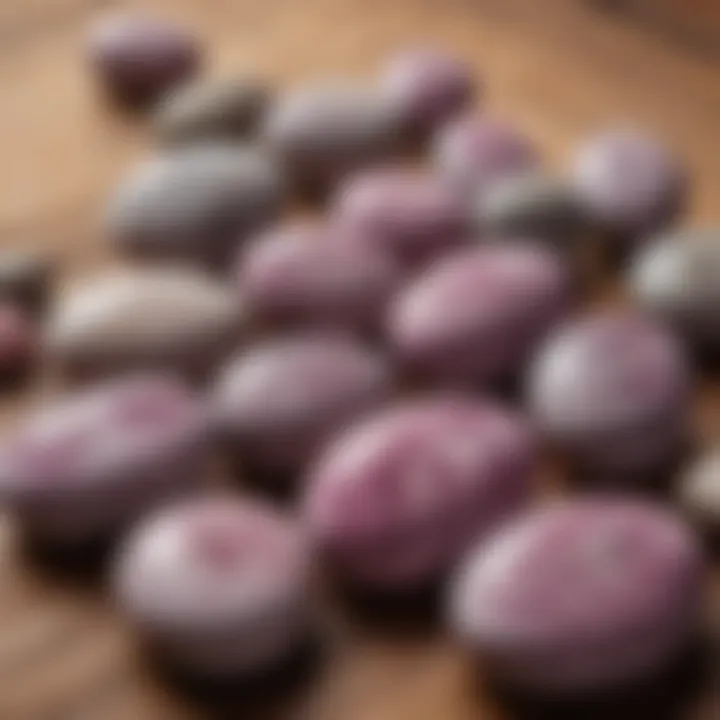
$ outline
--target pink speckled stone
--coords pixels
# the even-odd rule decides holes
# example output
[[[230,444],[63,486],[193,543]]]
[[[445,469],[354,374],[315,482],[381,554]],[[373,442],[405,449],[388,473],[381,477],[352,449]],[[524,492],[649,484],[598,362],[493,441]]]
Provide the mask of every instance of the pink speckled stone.
[[[531,433],[522,420],[498,405],[451,396],[410,401],[384,411],[352,427],[327,448],[310,474],[305,502],[306,519],[317,545],[344,578],[355,584],[377,589],[406,590],[435,579],[450,568],[468,544],[524,504],[529,494],[536,447]]]
[[[460,59],[431,48],[421,49],[403,50],[388,61],[382,79],[382,84],[386,91],[400,103],[409,128],[423,137],[453,116],[467,108],[477,97],[477,86],[471,68]]]
[[[124,542],[114,568],[114,588],[119,604],[152,646],[174,665],[203,676],[254,676],[286,658],[306,639],[313,625],[310,597],[310,560],[308,548],[300,529],[280,512],[258,502],[221,496],[213,496],[171,505],[146,518]]]
[[[596,498],[559,502],[535,509],[508,524],[476,548],[459,572],[451,589],[449,613],[451,625],[463,641],[479,654],[487,671],[520,688],[555,693],[608,689],[649,675],[666,665],[689,640],[698,619],[704,565],[698,543],[687,527],[667,510],[648,503],[618,498]]]
[[[255,322],[276,327],[346,327],[362,331],[376,328],[381,320],[388,300],[404,280],[404,271],[387,253],[367,242],[351,239],[348,232],[338,227],[297,222],[291,222],[276,227],[264,233],[241,252],[236,275],[238,289],[246,311]]]
[[[123,102],[142,104],[154,102],[162,95],[196,73],[199,68],[202,54],[197,41],[182,28],[168,21],[126,14],[118,14],[103,17],[91,27],[88,41],[90,58],[102,83],[113,97]]]
[[[439,178],[431,174],[401,166],[388,166],[349,177],[340,187],[335,199],[332,213],[338,224],[359,235],[359,240],[372,244],[390,253],[406,266],[413,267],[424,263],[466,242],[469,228],[469,213],[459,196]]]
[[[610,475],[639,477],[662,467],[677,455],[686,437],[689,408],[689,370],[684,350],[674,337],[645,317],[631,313],[605,311],[580,318],[554,333],[540,350],[529,372],[529,401],[532,412],[541,430],[580,465],[589,470],[606,472]]]
[[[496,243],[459,251],[440,260],[396,297],[389,310],[388,331],[392,346],[401,362],[421,375],[452,383],[487,383],[511,378],[518,372],[547,331],[566,314],[571,298],[571,286],[568,273],[561,259],[549,249],[529,244],[509,242],[505,244]]]
[[[4,437],[0,447],[0,499],[13,511],[29,533],[56,543],[76,544],[107,537],[162,500],[188,491],[199,485],[209,454],[209,424],[201,401],[182,385],[167,377],[147,374],[124,378],[68,396],[34,412],[17,428]]]
[[[309,332],[305,334],[271,338],[246,350],[230,362],[220,375],[213,391],[213,411],[221,430],[241,466],[259,475],[284,476],[301,471],[328,438],[356,418],[388,400],[395,388],[392,370],[383,356],[350,338],[338,334]]]
[[[678,160],[662,145],[651,137],[631,130],[610,130],[588,141],[577,153],[573,171],[576,188],[590,215],[601,229],[607,233],[611,241],[623,244],[635,244],[675,220],[684,207],[687,188],[685,172]]]
[[[437,134],[434,141],[433,155],[439,172],[455,187],[472,198],[498,181],[536,169],[539,163],[538,153],[533,144],[512,125],[499,119],[474,115],[467,115],[448,122]]]

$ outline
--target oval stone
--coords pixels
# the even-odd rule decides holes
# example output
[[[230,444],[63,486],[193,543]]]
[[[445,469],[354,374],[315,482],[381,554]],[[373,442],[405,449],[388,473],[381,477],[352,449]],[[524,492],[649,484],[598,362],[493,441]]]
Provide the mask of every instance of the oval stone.
[[[303,193],[325,193],[341,178],[353,171],[395,157],[402,150],[403,134],[403,122],[398,103],[376,89],[347,81],[327,81],[300,87],[279,99],[269,116],[266,128],[266,139],[282,159],[297,189]]]
[[[654,239],[641,249],[632,264],[629,275],[634,297],[638,304],[661,321],[672,325],[701,356],[717,359],[720,352],[720,230],[711,228],[687,228],[668,232]]]
[[[222,80],[199,82],[184,87],[173,93],[160,104],[155,115],[154,124],[156,132],[163,142],[175,144],[211,139],[244,139],[253,134],[259,127],[270,100],[270,90],[258,81],[250,78],[235,78]]]
[[[120,607],[158,654],[172,666],[206,679],[255,678],[286,660],[309,639],[317,620],[312,604],[310,552],[301,530],[294,521],[265,503],[226,496],[214,496],[173,504],[150,516],[129,535],[113,566],[113,588]]]
[[[199,43],[187,30],[169,21],[157,18],[123,13],[105,15],[91,27],[88,40],[90,59],[104,88],[114,100],[134,106],[154,103],[165,93],[193,76],[200,68],[202,53]]]
[[[487,533],[525,504],[530,494],[536,458],[534,436],[522,419],[500,405],[450,394],[407,401],[379,412],[351,426],[323,451],[309,474],[304,504],[306,520],[318,549],[343,579],[354,585],[380,590],[408,591],[440,578],[454,565],[472,542]]]
[[[133,368],[161,367],[193,375],[206,373],[238,343],[242,321],[241,307],[232,290],[202,274],[177,268],[120,271],[90,278],[75,284],[61,300],[51,320],[47,339],[49,352],[68,372],[91,375],[123,371]]]
[[[661,672],[687,647],[698,626],[705,569],[698,540],[682,520],[660,505],[630,499],[593,497],[553,503],[528,511],[479,544],[461,568],[451,588],[449,610],[450,624],[460,639],[476,652],[488,674],[514,688],[557,697],[618,689]]]
[[[187,260],[214,267],[226,267],[243,239],[277,217],[281,210],[284,198],[284,185],[279,168],[269,157],[258,149],[222,143],[200,145],[175,149],[143,163],[121,184],[110,204],[108,215],[108,224],[111,237],[122,251],[142,257]]]

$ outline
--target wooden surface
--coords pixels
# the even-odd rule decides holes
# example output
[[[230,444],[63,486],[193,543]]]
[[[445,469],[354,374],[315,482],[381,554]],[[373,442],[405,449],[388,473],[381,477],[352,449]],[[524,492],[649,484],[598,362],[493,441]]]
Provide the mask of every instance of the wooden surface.
[[[662,32],[678,41],[693,45],[699,50],[720,58],[720,4],[715,0],[589,0],[597,5],[611,8],[626,14],[631,19],[652,27],[657,31]]]
[[[487,104],[495,113],[515,118],[547,151],[549,163],[561,167],[577,139],[609,122],[628,120],[649,126],[684,155],[697,181],[692,210],[696,219],[720,221],[720,66],[641,30],[592,13],[587,3],[568,0],[163,0],[139,3],[93,0],[1,0],[0,11],[0,245],[39,243],[55,251],[66,274],[83,271],[103,259],[103,239],[96,224],[108,191],[127,167],[147,149],[143,125],[113,113],[99,101],[83,68],[81,38],[87,19],[106,6],[149,6],[191,24],[211,47],[211,72],[245,69],[259,72],[281,87],[322,73],[369,74],[386,54],[402,44],[430,40],[472,61],[487,84]],[[0,720],[170,720],[210,716],[207,704],[190,701],[150,673],[102,596],[98,580],[76,581],[38,567],[20,552],[12,525],[5,520],[0,526]],[[226,706],[223,717],[257,719],[271,717],[316,720],[487,720],[508,716],[486,697],[478,697],[468,667],[451,644],[429,626],[418,632],[403,632],[397,623],[385,627],[339,610],[330,615],[336,639],[334,651],[294,693],[273,691],[248,706]],[[718,388],[708,385],[700,398],[702,435],[719,437]],[[720,717],[709,687],[684,708],[682,717]],[[25,400],[12,398],[2,402],[3,418],[10,419]]]

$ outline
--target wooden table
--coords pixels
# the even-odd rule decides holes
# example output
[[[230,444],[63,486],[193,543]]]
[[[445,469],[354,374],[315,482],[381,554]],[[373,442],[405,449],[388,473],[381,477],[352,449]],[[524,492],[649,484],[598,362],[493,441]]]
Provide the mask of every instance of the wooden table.
[[[487,104],[495,113],[515,118],[547,151],[549,163],[561,167],[577,139],[609,122],[627,119],[650,127],[683,153],[696,179],[692,213],[699,220],[720,220],[720,66],[640,30],[593,13],[586,3],[561,0],[162,0],[141,3],[94,0],[2,0],[0,16],[0,244],[39,243],[56,252],[66,275],[97,265],[105,255],[97,221],[108,191],[127,168],[146,151],[147,137],[142,123],[112,113],[98,98],[83,66],[81,37],[88,18],[106,6],[147,6],[191,24],[209,43],[213,73],[241,69],[261,72],[280,87],[327,72],[366,75],[397,45],[430,40],[470,60],[486,83]],[[76,580],[41,569],[20,553],[10,521],[0,524],[0,720],[170,720],[210,716],[209,705],[188,700],[153,675],[135,653],[131,639],[103,599],[98,580]],[[509,716],[485,694],[474,692],[474,678],[456,649],[427,623],[409,633],[404,622],[379,623],[339,610],[331,618],[337,637],[335,652],[292,692],[267,692],[248,706],[228,705],[221,717],[257,719],[274,717],[316,720],[485,720]],[[719,437],[718,388],[709,385],[699,397],[701,435]],[[709,688],[683,712],[685,717],[720,717]],[[3,400],[2,417],[9,420],[25,398]],[[638,709],[632,718],[661,717]]]

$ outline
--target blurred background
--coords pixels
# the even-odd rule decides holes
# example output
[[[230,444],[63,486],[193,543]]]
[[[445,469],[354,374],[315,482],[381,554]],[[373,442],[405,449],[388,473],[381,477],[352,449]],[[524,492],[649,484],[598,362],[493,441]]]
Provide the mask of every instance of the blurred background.
[[[92,84],[81,70],[83,34],[89,18],[106,8],[148,8],[187,23],[211,43],[210,72],[247,67],[284,86],[321,73],[368,74],[396,47],[430,40],[471,61],[485,80],[494,110],[516,120],[545,147],[552,162],[560,163],[577,140],[607,122],[627,119],[654,131],[683,154],[699,181],[693,207],[699,217],[712,217],[720,181],[720,156],[711,150],[717,141],[720,94],[717,47],[720,34],[720,6],[713,0],[394,0],[278,0],[269,3],[244,0],[159,0],[140,2],[107,2],[88,0],[4,0],[0,6],[0,81],[2,88],[0,123],[0,156],[4,172],[0,182],[0,234],[49,232],[63,254],[82,246],[82,261],[90,260],[82,234],[92,232],[93,210],[132,159],[143,152],[144,130],[114,116],[98,103]]]

